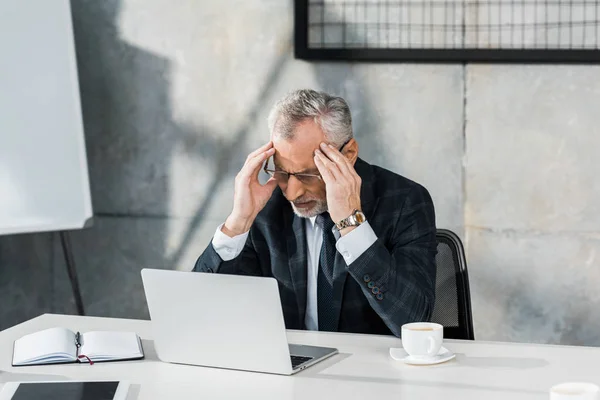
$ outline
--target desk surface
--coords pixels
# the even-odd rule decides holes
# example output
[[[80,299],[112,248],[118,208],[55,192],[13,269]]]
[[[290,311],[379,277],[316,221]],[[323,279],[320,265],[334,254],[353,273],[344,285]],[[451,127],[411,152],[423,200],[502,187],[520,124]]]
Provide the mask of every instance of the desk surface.
[[[547,399],[549,387],[563,381],[587,381],[600,384],[600,348],[556,346],[447,340],[444,345],[457,354],[456,360],[436,366],[409,366],[389,358],[389,347],[401,347],[400,340],[392,337],[312,332],[288,331],[289,342],[339,348],[339,354],[291,377],[162,363],[158,359],[153,345],[150,321],[56,315],[46,314],[0,332],[0,383],[18,380],[129,380],[133,386],[128,399],[206,398],[211,399],[313,399],[322,398],[351,399],[397,398],[402,399],[513,399]],[[13,341],[23,335],[54,326],[66,327],[75,331],[106,330],[136,331],[142,339],[146,358],[138,361],[86,364],[69,364],[49,366],[11,367]]]

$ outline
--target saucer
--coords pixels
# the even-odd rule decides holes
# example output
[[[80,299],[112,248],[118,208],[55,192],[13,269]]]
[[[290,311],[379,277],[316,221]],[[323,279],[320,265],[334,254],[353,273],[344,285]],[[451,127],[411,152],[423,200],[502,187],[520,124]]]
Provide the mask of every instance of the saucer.
[[[407,352],[402,348],[390,348],[390,354],[391,358],[398,361],[402,361],[407,364],[416,365],[433,365],[443,363],[455,358],[456,355],[453,352],[442,346],[439,351],[437,355],[430,357],[417,357],[409,356]]]

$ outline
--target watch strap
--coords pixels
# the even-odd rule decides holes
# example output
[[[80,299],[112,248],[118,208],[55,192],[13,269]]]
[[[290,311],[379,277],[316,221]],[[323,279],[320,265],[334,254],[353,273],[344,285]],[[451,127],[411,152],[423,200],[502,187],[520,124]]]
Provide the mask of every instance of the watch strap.
[[[346,218],[340,221],[334,225],[336,230],[340,231],[345,228],[353,226],[358,226],[364,222],[364,220],[359,222],[356,216],[358,212],[359,214],[361,211],[357,209],[355,210],[354,210],[352,214]]]

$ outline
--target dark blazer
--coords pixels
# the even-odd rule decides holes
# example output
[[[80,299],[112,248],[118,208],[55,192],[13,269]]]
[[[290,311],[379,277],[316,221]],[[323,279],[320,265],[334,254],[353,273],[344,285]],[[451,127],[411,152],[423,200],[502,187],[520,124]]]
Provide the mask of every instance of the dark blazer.
[[[378,240],[348,267],[342,255],[336,252],[334,267],[334,304],[338,318],[338,332],[393,334],[400,337],[402,325],[409,322],[429,320],[433,311],[436,270],[435,257],[437,250],[434,206],[428,191],[420,185],[399,175],[357,159],[355,169],[362,179],[361,196],[362,209]],[[250,230],[244,250],[236,259],[224,262],[210,244],[196,262],[194,271],[275,277],[278,282],[285,321],[287,329],[304,329],[307,291],[307,249],[304,219],[296,216],[278,187],[263,210],[259,213]]]

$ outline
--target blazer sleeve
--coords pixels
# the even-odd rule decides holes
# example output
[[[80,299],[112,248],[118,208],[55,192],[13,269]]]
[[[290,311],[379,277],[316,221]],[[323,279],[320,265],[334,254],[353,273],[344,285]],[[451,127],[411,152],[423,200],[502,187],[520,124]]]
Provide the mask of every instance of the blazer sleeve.
[[[218,273],[244,275],[262,276],[258,255],[253,245],[253,233],[251,228],[243,250],[237,257],[229,261],[224,261],[215,250],[211,241],[207,247],[197,260],[193,269],[194,272]]]
[[[386,247],[380,238],[347,267],[349,273],[360,285],[371,306],[395,336],[400,337],[402,324],[413,322],[430,320],[434,305],[436,272],[435,257],[437,250],[435,215],[433,202],[428,192],[424,187],[417,185],[411,189],[397,217],[391,238]]]

